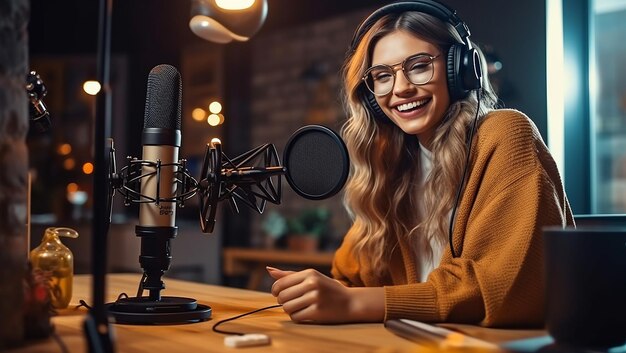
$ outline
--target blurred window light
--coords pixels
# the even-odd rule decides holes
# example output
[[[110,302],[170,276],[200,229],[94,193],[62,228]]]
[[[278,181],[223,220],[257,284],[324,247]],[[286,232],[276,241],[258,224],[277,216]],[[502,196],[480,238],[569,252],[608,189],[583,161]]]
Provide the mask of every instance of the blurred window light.
[[[626,51],[623,42],[626,31],[626,0],[590,0],[588,73],[586,77],[581,77],[579,85],[588,84],[586,88],[589,96],[589,124],[590,132],[589,147],[590,193],[591,213],[620,214],[626,212],[626,153],[626,84],[624,78],[626,74]]]
[[[626,0],[597,0],[592,2],[594,11],[596,14],[600,14],[621,11],[626,10]]]
[[[565,151],[564,143],[565,139],[564,134],[565,121],[564,114],[565,101],[564,92],[564,86],[566,78],[564,68],[563,22],[562,11],[562,0],[547,0],[547,62],[547,85],[548,135],[548,145],[563,179],[566,179],[564,167]]]

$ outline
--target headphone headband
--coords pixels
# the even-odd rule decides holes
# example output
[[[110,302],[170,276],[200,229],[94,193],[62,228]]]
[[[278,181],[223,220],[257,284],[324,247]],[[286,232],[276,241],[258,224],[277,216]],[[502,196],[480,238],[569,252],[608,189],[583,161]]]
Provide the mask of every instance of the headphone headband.
[[[442,3],[432,0],[416,0],[414,1],[400,1],[392,3],[382,7],[375,11],[364,20],[360,24],[352,39],[349,52],[354,52],[362,38],[365,34],[374,24],[377,20],[388,14],[393,13],[409,11],[414,11],[429,14],[453,26],[462,39],[464,44],[471,49],[471,43],[469,40],[470,32],[468,26],[460,19],[455,10]]]

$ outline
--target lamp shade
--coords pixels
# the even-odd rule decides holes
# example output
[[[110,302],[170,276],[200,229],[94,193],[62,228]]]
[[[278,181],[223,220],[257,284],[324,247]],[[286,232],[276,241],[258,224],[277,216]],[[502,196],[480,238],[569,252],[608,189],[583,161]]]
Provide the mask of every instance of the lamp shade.
[[[192,0],[191,13],[191,18],[189,24],[191,30],[200,37],[206,40],[218,43],[227,43],[233,40],[240,41],[246,41],[260,29],[266,18],[268,10],[267,0]]]

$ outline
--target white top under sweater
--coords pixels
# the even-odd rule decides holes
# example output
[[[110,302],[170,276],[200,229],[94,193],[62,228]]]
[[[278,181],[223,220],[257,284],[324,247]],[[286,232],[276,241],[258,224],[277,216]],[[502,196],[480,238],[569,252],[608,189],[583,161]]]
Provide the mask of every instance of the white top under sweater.
[[[425,282],[431,271],[439,265],[443,252],[445,244],[441,244],[433,238],[429,241],[426,236],[423,235],[418,238],[416,246],[416,263],[418,278],[419,276],[421,282]],[[419,143],[420,151],[420,167],[421,165],[420,181],[421,191],[423,187],[432,169],[432,153]],[[418,209],[420,220],[426,219],[424,209],[423,198],[419,197],[420,202]],[[428,248],[432,249],[432,259],[431,259]]]

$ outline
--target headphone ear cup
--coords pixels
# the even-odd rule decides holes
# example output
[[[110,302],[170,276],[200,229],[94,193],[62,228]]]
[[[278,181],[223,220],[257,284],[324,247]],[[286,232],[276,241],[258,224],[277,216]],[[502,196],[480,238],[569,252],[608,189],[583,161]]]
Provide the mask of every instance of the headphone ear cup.
[[[461,76],[461,62],[464,54],[465,46],[458,44],[453,44],[448,50],[446,66],[447,68],[447,75],[448,91],[452,102],[454,102],[465,97],[468,92],[464,88]]]
[[[477,50],[473,48],[468,50],[464,50],[462,60],[462,70],[463,86],[466,91],[482,88],[482,67],[480,57]]]
[[[481,80],[482,74],[480,58],[476,49],[467,49],[466,45],[457,44],[453,44],[448,51],[447,62],[447,73],[448,91],[453,102],[466,97],[471,90],[478,89],[482,86]]]
[[[365,107],[372,114],[374,118],[379,120],[382,122],[388,122],[389,118],[386,115],[382,110],[382,109],[377,102],[375,96],[371,92],[366,89],[362,89],[362,95]]]

